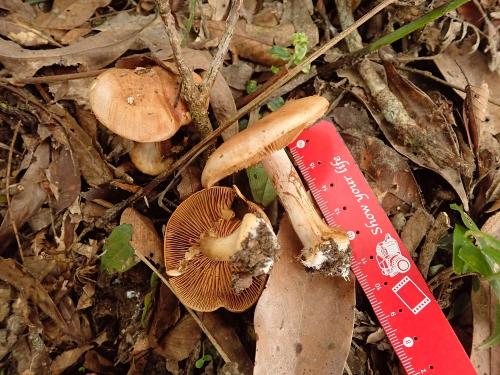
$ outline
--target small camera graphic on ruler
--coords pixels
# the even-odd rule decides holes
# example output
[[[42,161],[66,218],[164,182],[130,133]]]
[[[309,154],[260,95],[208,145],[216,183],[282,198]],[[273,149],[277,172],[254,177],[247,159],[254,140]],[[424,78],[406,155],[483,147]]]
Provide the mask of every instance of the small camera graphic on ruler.
[[[388,233],[387,233],[384,240],[380,242],[376,245],[376,259],[383,275],[393,277],[401,273],[406,273],[410,268],[410,263],[408,259],[402,255],[397,241]]]

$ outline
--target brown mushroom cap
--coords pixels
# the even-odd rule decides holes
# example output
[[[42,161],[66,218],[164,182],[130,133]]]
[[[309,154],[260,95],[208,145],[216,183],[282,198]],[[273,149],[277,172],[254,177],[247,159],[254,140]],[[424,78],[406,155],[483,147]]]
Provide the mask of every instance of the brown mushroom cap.
[[[240,220],[236,218],[228,218],[227,214],[236,199],[240,199],[234,189],[227,187],[214,187],[196,192],[178,206],[168,222],[165,230],[164,247],[165,263],[167,270],[179,269],[183,263],[182,274],[170,278],[171,285],[182,302],[187,306],[197,311],[213,311],[222,307],[234,312],[241,312],[252,306],[258,298],[265,285],[265,275],[253,277],[251,285],[237,294],[232,287],[232,276],[235,271],[231,262],[211,259],[200,252],[189,253],[195,248],[204,234],[208,231],[216,232],[219,236],[226,236],[232,233],[240,224]],[[247,209],[257,215],[261,214],[255,206],[248,204]],[[191,255],[192,259],[186,262],[186,254]]]
[[[190,116],[185,104],[180,101],[176,104],[178,96],[178,84],[176,75],[156,66],[151,68],[131,70],[127,69],[112,68],[99,75],[90,88],[90,105],[97,118],[102,124],[115,133],[127,139],[139,142],[157,142],[171,138],[181,126],[190,122]]]
[[[232,137],[221,145],[208,159],[202,174],[202,184],[206,187],[213,186],[216,182],[229,175],[247,167],[257,164],[268,155],[287,146],[306,128],[311,125],[326,112],[329,102],[321,96],[312,96],[289,101],[275,112],[269,114],[253,124],[248,128]]]

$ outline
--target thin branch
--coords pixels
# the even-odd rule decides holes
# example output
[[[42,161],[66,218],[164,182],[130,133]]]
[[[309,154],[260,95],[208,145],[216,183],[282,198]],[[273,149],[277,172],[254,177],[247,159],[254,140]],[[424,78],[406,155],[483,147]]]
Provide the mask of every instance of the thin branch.
[[[49,83],[88,78],[95,77],[109,69],[105,68],[101,69],[89,71],[55,75],[50,75],[37,77],[21,78],[14,78],[9,80],[13,85],[24,84],[32,84]]]
[[[232,5],[228,16],[226,22],[224,34],[222,35],[219,46],[206,75],[203,82],[203,90],[207,90],[203,94],[207,98],[216,78],[217,74],[222,66],[224,59],[229,47],[239,15],[243,0],[232,0]]]
[[[176,23],[171,11],[169,0],[155,0],[158,7],[159,14],[163,21],[165,26],[165,30],[168,36],[177,67],[182,78],[183,90],[190,90],[194,92],[195,88],[195,84],[193,78],[193,70],[186,64],[181,51],[181,39],[176,27]]]
[[[14,216],[12,210],[10,196],[9,188],[10,184],[10,179],[12,162],[13,152],[18,133],[21,125],[21,121],[18,121],[16,125],[10,146],[8,157],[7,167],[6,174],[6,186],[7,188],[5,193],[7,202],[8,212],[12,227],[14,232],[18,247],[20,256],[22,263],[24,263],[24,259],[23,250]]]

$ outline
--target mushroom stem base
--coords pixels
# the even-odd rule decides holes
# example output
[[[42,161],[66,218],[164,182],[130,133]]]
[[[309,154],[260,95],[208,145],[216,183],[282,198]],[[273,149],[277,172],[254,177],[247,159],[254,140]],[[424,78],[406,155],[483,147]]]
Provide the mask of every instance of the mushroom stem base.
[[[347,243],[346,246],[342,246],[332,239],[324,239],[324,240],[314,246],[314,247],[303,249],[301,255],[301,262],[307,267],[311,269],[327,276],[340,276],[347,280],[349,274],[351,259],[351,250]]]

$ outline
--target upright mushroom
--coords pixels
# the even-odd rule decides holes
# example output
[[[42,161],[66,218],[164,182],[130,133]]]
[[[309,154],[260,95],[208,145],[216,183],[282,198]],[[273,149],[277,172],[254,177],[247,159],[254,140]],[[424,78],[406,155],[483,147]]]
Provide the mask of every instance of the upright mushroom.
[[[134,141],[130,156],[133,163],[141,172],[152,175],[157,175],[170,166],[171,162],[163,158],[162,149],[160,142],[171,138],[178,130],[182,126],[190,123],[191,118],[185,103],[178,99],[178,86],[177,77],[159,66],[149,68],[128,69],[112,68],[99,75],[90,88],[90,104],[93,111],[99,121],[110,130],[126,139]]]
[[[276,238],[266,216],[258,206],[242,198],[235,189],[227,187],[214,187],[196,192],[180,204],[168,221],[165,232],[164,245],[165,263],[171,284],[184,304],[198,311],[212,311],[220,307],[224,307],[232,311],[242,311],[250,307],[257,299],[264,286],[266,273],[268,273],[275,259],[279,246]]]
[[[302,262],[305,266],[327,275],[348,277],[350,263],[350,254],[349,241],[345,232],[339,228],[328,226],[319,215],[310,199],[304,186],[292,163],[283,149],[290,143],[306,128],[311,125],[325,113],[329,104],[327,100],[319,96],[312,96],[288,102],[278,110],[264,117],[222,144],[209,158],[202,173],[202,184],[206,187],[212,186],[222,178],[237,171],[262,161],[267,174],[271,177],[278,195],[285,209],[288,213],[293,226],[304,247],[301,254]]]

